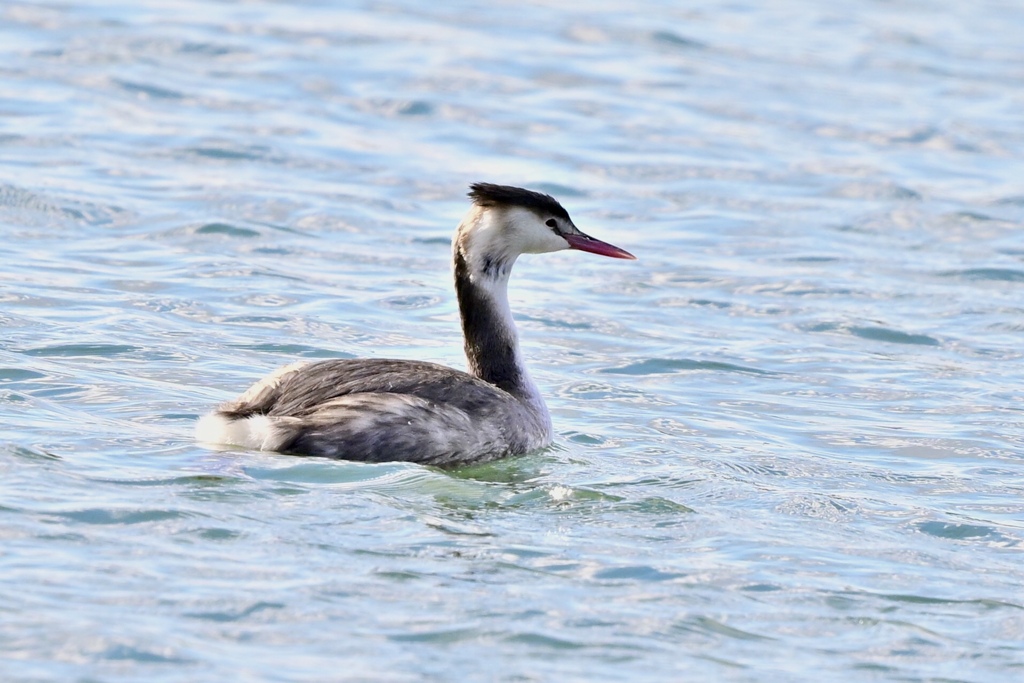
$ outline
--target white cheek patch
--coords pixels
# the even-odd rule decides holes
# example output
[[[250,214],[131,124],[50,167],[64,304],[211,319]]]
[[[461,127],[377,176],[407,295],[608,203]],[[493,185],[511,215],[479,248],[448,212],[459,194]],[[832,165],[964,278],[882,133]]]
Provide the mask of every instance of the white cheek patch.
[[[546,225],[536,213],[525,209],[516,207],[506,211],[506,218],[508,227],[507,232],[512,242],[511,247],[518,253],[545,253],[562,249],[568,246],[550,227]]]
[[[499,213],[492,212],[485,215],[472,236],[473,246],[472,253],[497,255],[512,264],[518,255],[525,253],[545,253],[567,249],[569,244],[542,220],[541,216],[534,212],[520,207],[510,207]]]

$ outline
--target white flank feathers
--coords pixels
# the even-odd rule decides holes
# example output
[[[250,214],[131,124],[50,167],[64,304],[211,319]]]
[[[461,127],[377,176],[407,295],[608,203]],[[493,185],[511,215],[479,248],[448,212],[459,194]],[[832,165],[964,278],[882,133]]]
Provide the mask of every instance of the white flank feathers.
[[[203,443],[235,446],[249,449],[269,451],[277,450],[283,445],[284,435],[283,430],[278,429],[273,420],[269,416],[257,415],[242,419],[231,419],[216,413],[209,413],[201,418],[196,425],[196,439]]]

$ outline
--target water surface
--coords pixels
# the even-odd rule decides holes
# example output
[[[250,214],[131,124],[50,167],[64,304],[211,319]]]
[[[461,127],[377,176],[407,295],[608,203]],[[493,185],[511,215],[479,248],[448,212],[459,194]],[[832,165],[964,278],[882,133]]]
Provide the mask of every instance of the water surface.
[[[939,7],[929,3],[598,3],[579,8],[547,3],[106,2],[8,2],[0,10],[0,673],[5,681],[730,680],[1018,681],[1024,671],[1024,394],[1024,50],[1024,8],[996,1]],[[521,184],[557,195],[583,229],[638,254],[637,263],[566,253],[521,259],[511,294],[534,376],[548,397],[558,434],[553,448],[524,458],[449,473],[408,464],[363,465],[204,449],[191,441],[194,418],[274,368],[299,358],[412,357],[462,366],[447,242],[474,180]]]

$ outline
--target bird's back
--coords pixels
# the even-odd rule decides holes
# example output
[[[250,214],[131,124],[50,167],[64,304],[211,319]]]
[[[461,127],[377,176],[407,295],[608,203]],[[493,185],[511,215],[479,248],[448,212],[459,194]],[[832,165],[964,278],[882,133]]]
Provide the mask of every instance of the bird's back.
[[[374,462],[402,460],[434,465],[456,465],[490,460],[527,452],[547,444],[550,435],[530,409],[514,396],[471,375],[433,363],[382,359],[341,359],[289,365],[256,384],[236,400],[227,403],[201,421],[198,431],[202,440],[295,454]]]

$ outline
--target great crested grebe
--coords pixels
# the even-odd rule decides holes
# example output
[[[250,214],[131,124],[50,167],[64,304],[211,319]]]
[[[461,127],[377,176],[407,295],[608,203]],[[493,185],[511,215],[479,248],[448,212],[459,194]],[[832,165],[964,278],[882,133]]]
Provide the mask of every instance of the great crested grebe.
[[[523,361],[507,296],[509,273],[519,255],[574,249],[616,258],[635,259],[627,251],[585,235],[573,223],[566,210],[551,196],[511,186],[475,183],[468,194],[474,203],[457,228],[453,240],[454,276],[469,374],[429,362],[385,359],[343,359],[295,363],[278,370],[197,422],[196,433],[199,441],[291,454],[370,462],[407,461],[438,466],[453,466],[484,462],[538,449],[551,443],[552,427],[548,410]]]

